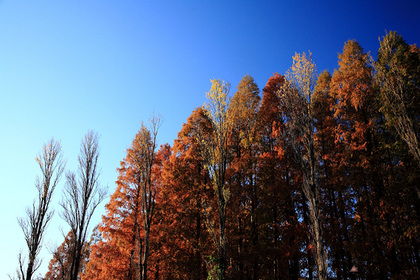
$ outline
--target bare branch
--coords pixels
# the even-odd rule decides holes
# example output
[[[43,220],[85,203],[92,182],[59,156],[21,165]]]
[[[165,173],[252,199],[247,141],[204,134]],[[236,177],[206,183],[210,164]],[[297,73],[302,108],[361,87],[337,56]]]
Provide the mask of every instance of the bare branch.
[[[97,166],[99,157],[98,134],[92,131],[88,131],[81,143],[80,153],[78,157],[78,170],[77,174],[69,171],[66,175],[66,183],[61,204],[62,208],[61,217],[65,220],[70,227],[75,239],[75,245],[72,254],[71,274],[69,279],[76,280],[79,272],[83,248],[86,242],[86,237],[89,225],[93,214],[98,205],[103,201],[106,196],[106,190],[100,186],[98,180],[100,173]]]
[[[23,279],[30,280],[35,272],[39,267],[41,263],[37,258],[41,249],[42,240],[47,226],[53,215],[53,211],[49,209],[53,193],[60,179],[65,167],[65,163],[61,155],[61,145],[52,138],[48,143],[44,145],[42,151],[35,159],[41,170],[41,178],[37,177],[35,185],[38,192],[38,198],[33,202],[32,207],[26,209],[26,218],[18,218],[18,222],[23,232],[28,249],[28,262],[26,270],[26,278],[23,272],[24,268],[23,259],[21,254],[19,254],[19,268]]]

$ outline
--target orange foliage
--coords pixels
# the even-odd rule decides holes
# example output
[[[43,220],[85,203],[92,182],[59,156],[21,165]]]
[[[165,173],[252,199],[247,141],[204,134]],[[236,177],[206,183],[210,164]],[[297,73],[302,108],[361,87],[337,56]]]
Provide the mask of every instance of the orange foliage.
[[[319,188],[319,204],[324,238],[329,255],[329,276],[338,279],[350,279],[350,267],[357,265],[362,277],[368,279],[387,279],[392,276],[409,278],[419,272],[418,205],[412,186],[420,183],[418,171],[406,147],[396,140],[398,136],[385,125],[379,108],[378,89],[368,55],[355,40],[347,41],[339,58],[339,68],[331,75],[326,71],[319,76],[311,104],[314,120],[314,144],[316,181]],[[226,172],[226,187],[230,192],[226,207],[227,279],[294,279],[315,277],[315,248],[309,237],[310,212],[302,188],[304,173],[299,167],[285,126],[288,114],[278,93],[285,80],[283,76],[276,73],[267,82],[260,98],[258,87],[250,76],[244,77],[230,103],[229,114],[233,129],[228,142],[228,156],[229,166]],[[151,172],[153,202],[155,206],[150,232],[150,255],[148,259],[148,279],[205,279],[215,272],[218,254],[214,239],[217,234],[219,220],[206,218],[218,216],[218,206],[211,179],[202,157],[204,148],[213,133],[211,123],[202,108],[194,110],[175,140],[173,147],[164,144],[155,155]],[[144,160],[136,154],[138,136],[121,163],[116,189],[106,207],[106,212],[99,227],[101,238],[91,246],[90,262],[86,265],[83,279],[134,279],[140,262],[139,253],[143,245],[145,221],[140,209],[141,198],[136,184],[141,175],[135,167]],[[59,262],[55,259],[50,265],[52,270],[57,271]]]

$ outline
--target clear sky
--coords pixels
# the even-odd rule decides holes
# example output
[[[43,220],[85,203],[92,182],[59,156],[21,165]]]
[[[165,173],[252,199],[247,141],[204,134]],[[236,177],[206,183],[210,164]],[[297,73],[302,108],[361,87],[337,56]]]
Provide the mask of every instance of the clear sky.
[[[253,76],[261,90],[273,72],[284,73],[290,66],[295,52],[311,51],[320,71],[327,69],[331,72],[337,67],[337,54],[341,52],[345,41],[355,39],[375,57],[379,44],[378,37],[383,36],[386,30],[397,30],[407,42],[420,44],[420,1],[280,1],[92,1],[46,1],[0,0],[0,186],[1,190],[0,279],[7,279],[7,274],[15,271],[19,251],[27,251],[17,217],[24,216],[26,207],[31,204],[36,194],[34,183],[40,171],[34,159],[44,144],[52,137],[61,142],[68,170],[75,170],[81,139],[90,128],[99,132],[101,152],[99,163],[102,169],[101,183],[108,186],[109,195],[115,190],[116,170],[142,121],[146,122],[154,114],[162,114],[164,121],[158,138],[160,144],[171,143],[192,111],[205,102],[205,92],[210,89],[210,79],[219,78],[231,82],[233,94],[241,78],[247,74]],[[68,227],[58,214],[62,190],[64,183],[64,177],[55,193],[52,206],[56,211],[45,238],[41,256],[43,264],[38,272],[44,275],[51,257],[46,247],[60,244],[63,240],[60,230],[67,232]],[[104,203],[98,209],[92,226],[96,225],[104,212]]]

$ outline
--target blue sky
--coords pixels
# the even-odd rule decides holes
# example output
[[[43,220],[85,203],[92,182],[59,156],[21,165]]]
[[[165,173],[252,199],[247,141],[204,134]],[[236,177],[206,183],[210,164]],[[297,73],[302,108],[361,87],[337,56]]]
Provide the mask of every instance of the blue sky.
[[[331,72],[337,67],[337,55],[342,49],[345,41],[355,39],[375,57],[379,44],[378,38],[384,35],[386,30],[397,30],[409,44],[420,43],[420,7],[417,1],[95,1],[0,1],[0,157],[1,219],[3,227],[0,238],[0,278],[3,279],[17,267],[17,256],[20,250],[27,251],[16,218],[24,215],[25,207],[29,206],[36,194],[34,182],[39,170],[34,159],[44,144],[52,137],[61,142],[68,170],[75,170],[81,139],[90,128],[100,133],[102,181],[112,194],[117,176],[116,169],[140,126],[141,121],[146,122],[154,114],[162,114],[164,121],[158,138],[160,143],[172,143],[183,124],[194,109],[205,102],[205,93],[210,87],[210,79],[219,78],[231,82],[233,94],[241,78],[247,74],[253,76],[261,90],[273,72],[284,73],[290,66],[295,52],[311,51],[320,71],[327,69]],[[39,272],[45,275],[50,257],[46,247],[63,242],[60,230],[67,232],[68,228],[58,214],[62,188],[65,183],[62,179],[52,202],[57,212],[48,228],[41,256],[44,260]],[[105,211],[103,205],[98,210],[92,225],[97,224]]]

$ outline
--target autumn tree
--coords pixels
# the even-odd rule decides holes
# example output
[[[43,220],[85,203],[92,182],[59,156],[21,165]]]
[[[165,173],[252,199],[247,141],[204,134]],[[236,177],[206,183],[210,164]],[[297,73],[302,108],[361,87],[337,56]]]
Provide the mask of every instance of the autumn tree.
[[[138,279],[147,280],[147,275],[149,251],[149,242],[151,226],[155,212],[156,201],[155,200],[156,193],[152,181],[152,167],[154,162],[157,136],[161,121],[161,118],[153,118],[150,122],[150,131],[143,124],[132,145],[128,152],[127,158],[129,159],[127,166],[123,166],[128,172],[132,172],[132,181],[128,183],[132,185],[135,191],[134,196],[135,205],[134,212],[134,221],[133,240],[135,245],[130,254],[130,274],[137,275]],[[144,235],[140,239],[140,226],[136,215],[140,213],[142,219]],[[135,259],[138,257],[138,269],[136,266]]]
[[[102,238],[95,244],[91,245],[89,261],[86,266],[85,272],[82,279],[130,279],[128,277],[131,263],[130,262],[131,253],[134,249],[133,239],[134,231],[134,220],[139,218],[139,211],[135,212],[133,207],[136,205],[135,192],[128,183],[131,173],[124,167],[128,166],[128,156],[121,163],[121,168],[118,169],[119,173],[117,182],[117,186],[109,201],[106,205],[106,214],[102,216],[102,221],[97,228]]]
[[[310,232],[315,248],[315,253],[319,279],[327,279],[327,253],[324,246],[324,242],[322,234],[320,206],[320,189],[316,167],[318,160],[315,149],[314,136],[315,131],[314,120],[315,119],[312,106],[313,100],[312,100],[316,78],[316,67],[314,62],[312,61],[311,54],[307,55],[304,53],[294,55],[292,67],[287,76],[287,81],[279,92],[280,98],[284,109],[285,127],[288,133],[288,142],[293,149],[294,159],[303,175],[303,181],[302,190],[307,200],[309,206],[310,222]]]
[[[228,173],[227,179],[230,185],[231,195],[235,198],[231,203],[228,209],[228,213],[231,225],[229,232],[230,236],[230,254],[234,262],[232,271],[228,275],[233,278],[250,278],[257,279],[260,261],[255,253],[258,249],[258,233],[259,223],[257,215],[257,211],[260,203],[259,196],[259,192],[256,179],[257,168],[258,142],[257,115],[260,103],[259,89],[254,80],[251,76],[245,75],[238,84],[237,90],[232,98],[229,110],[230,110],[232,125],[232,131],[229,143],[229,152],[232,159],[230,171]]]
[[[78,158],[78,173],[68,172],[66,176],[67,181],[65,187],[62,200],[60,204],[63,209],[61,216],[70,227],[74,241],[74,245],[72,249],[71,256],[70,274],[67,277],[72,280],[77,280],[81,267],[83,249],[87,241],[86,239],[90,222],[93,214],[98,205],[102,202],[106,194],[106,190],[100,187],[98,179],[99,179],[98,160],[99,154],[98,139],[98,135],[90,130],[85,136],[81,143],[80,154]]]
[[[324,189],[321,204],[321,208],[324,215],[323,226],[325,242],[329,250],[329,258],[331,270],[335,272],[337,279],[347,279],[350,274],[350,269],[353,265],[353,262],[350,245],[352,240],[350,229],[353,223],[354,198],[347,184],[343,171],[346,165],[341,156],[346,148],[338,143],[339,138],[336,133],[338,125],[338,119],[334,115],[337,100],[336,96],[331,89],[331,75],[328,71],[324,71],[318,78],[313,97],[313,107],[315,118],[315,144],[319,160],[318,164],[319,180]]]
[[[53,280],[60,279],[65,280],[69,279],[70,272],[72,261],[71,259],[74,246],[75,246],[75,240],[71,229],[64,238],[64,240],[60,246],[53,247],[49,248],[49,252],[53,255],[49,263],[48,270],[43,279],[46,280]],[[92,234],[89,241],[85,243],[82,252],[81,262],[80,267],[80,271],[83,273],[86,267],[86,263],[89,261],[90,251],[98,242],[102,240],[102,236],[98,229],[97,225],[93,230]]]
[[[72,262],[71,258],[71,254],[75,245],[75,240],[72,231],[69,231],[64,240],[62,244],[59,247],[51,249],[52,257],[49,264],[47,273],[43,279],[46,280],[53,280],[60,279],[64,280],[68,279],[68,275],[70,275],[70,271]],[[86,243],[83,249],[80,268],[84,268],[89,256],[90,248],[94,241],[93,238],[91,241]]]
[[[374,270],[382,264],[383,254],[386,250],[382,244],[375,241],[382,233],[381,222],[378,218],[383,209],[381,200],[384,196],[384,175],[382,166],[383,156],[378,140],[380,130],[378,126],[379,114],[376,100],[377,92],[373,84],[373,70],[369,54],[365,53],[357,41],[349,40],[344,45],[343,52],[339,54],[339,67],[333,74],[331,81],[331,90],[337,101],[334,107],[334,116],[337,122],[336,130],[336,148],[340,161],[336,168],[340,171],[341,182],[346,188],[348,204],[352,206],[347,214],[353,218],[351,230],[351,239],[348,244],[351,254],[351,259],[368,278],[378,275],[382,278],[386,277],[386,269]]]
[[[394,127],[400,137],[406,144],[410,152],[416,160],[418,167],[420,167],[420,118],[419,114],[420,110],[420,51],[415,45],[411,46],[406,43],[402,37],[395,32],[391,31],[386,34],[380,42],[377,61],[375,64],[376,73],[375,77],[381,90],[382,106],[382,110],[385,114],[389,125]],[[420,190],[416,186],[417,195],[420,199]]]
[[[386,244],[388,250],[384,250],[385,260],[381,262],[382,270],[388,271],[393,277],[414,278],[419,270],[419,239],[413,236],[411,232],[417,232],[419,216],[419,192],[418,183],[420,179],[418,175],[419,161],[418,153],[419,149],[419,134],[420,62],[420,50],[414,45],[409,46],[397,32],[389,32],[381,39],[377,60],[374,65],[376,70],[375,81],[380,93],[378,97],[380,110],[383,114],[381,125],[382,134],[380,140],[384,156],[382,158],[381,165],[383,170],[387,170],[384,191],[384,196],[381,202],[380,220],[383,228],[381,235]]]
[[[37,269],[39,268],[40,262],[37,257],[42,247],[42,243],[46,228],[54,213],[50,208],[52,196],[63,172],[65,164],[61,155],[61,145],[52,138],[48,143],[43,146],[43,150],[35,159],[41,169],[42,177],[37,179],[35,185],[37,189],[38,195],[37,199],[33,202],[32,207],[26,210],[27,217],[18,219],[19,224],[22,229],[28,249],[28,261],[26,270],[24,266],[24,259],[20,253],[19,258],[19,278],[26,280],[30,280]]]
[[[301,186],[301,181],[299,173],[294,165],[286,143],[284,125],[278,92],[285,82],[285,77],[276,72],[267,82],[262,92],[262,102],[258,111],[256,128],[257,136],[256,150],[257,161],[255,182],[256,186],[258,203],[256,214],[258,229],[257,239],[258,247],[257,251],[265,253],[255,254],[246,261],[258,260],[258,278],[280,279],[284,277],[290,279],[298,279],[303,261],[301,250],[306,233],[300,222],[298,214],[301,210],[302,199],[299,193]]]
[[[148,269],[148,262],[150,254],[150,236],[156,212],[156,208],[158,188],[161,182],[159,172],[156,171],[156,141],[161,119],[157,117],[150,120],[150,130],[143,123],[127,151],[127,155],[121,163],[121,167],[118,170],[119,174],[117,182],[117,187],[109,202],[106,206],[107,214],[103,216],[99,229],[103,237],[92,249],[91,260],[88,264],[84,279],[147,279]]]
[[[408,46],[397,34],[391,33],[384,37],[375,67],[376,77],[371,58],[354,39],[347,41],[338,57],[339,68],[331,75],[326,70],[318,76],[310,54],[296,54],[286,77],[276,74],[269,78],[260,100],[258,87],[250,75],[243,77],[234,96],[229,100],[229,84],[213,79],[206,104],[193,112],[178,134],[172,147],[164,145],[156,152],[156,135],[159,121],[152,123],[150,130],[142,125],[118,170],[117,187],[106,207],[107,212],[99,226],[100,238],[91,248],[90,259],[82,275],[83,279],[244,279],[354,279],[350,270],[355,264],[362,279],[415,279],[420,270],[419,209],[416,188],[420,183],[415,148],[418,134],[419,52],[417,46]],[[404,121],[408,128],[400,128]]]
[[[220,80],[211,80],[212,84],[210,91],[206,93],[208,101],[204,106],[206,114],[210,121],[212,129],[210,137],[201,132],[198,136],[199,141],[203,146],[203,160],[212,180],[217,203],[218,227],[217,233],[214,223],[215,221],[210,218],[207,210],[207,216],[208,226],[212,236],[217,251],[216,272],[218,279],[224,279],[227,267],[227,259],[226,214],[227,204],[230,197],[230,191],[229,187],[226,183],[226,171],[230,162],[228,156],[228,143],[231,132],[231,122],[229,114],[229,98],[230,84]],[[204,208],[208,208],[206,204]],[[208,202],[203,203],[208,204]]]
[[[197,133],[202,132],[208,134],[211,130],[211,125],[202,108],[196,108],[183,126],[174,142],[169,160],[163,162],[162,179],[162,186],[158,197],[160,202],[156,215],[159,222],[157,226],[159,249],[156,253],[159,263],[159,273],[160,279],[188,279],[197,280],[206,278],[208,257],[211,253],[212,244],[205,223],[205,216],[202,201],[213,201],[213,192],[208,173],[204,167],[201,150],[201,144],[197,140]]]
[[[120,178],[117,182],[117,188],[111,196],[110,202],[106,204],[106,214],[102,216],[102,221],[97,228],[102,238],[97,242],[91,246],[89,260],[86,266],[82,279],[93,279],[97,280],[102,279],[125,279],[128,275],[130,252],[132,248],[132,241],[133,219],[130,206],[132,202],[129,200],[130,196],[120,183]]]
[[[73,249],[74,245],[74,240],[73,236],[72,231],[69,231],[61,245],[55,249],[52,249],[51,252],[53,256],[49,263],[48,270],[44,278],[45,279],[67,279],[68,275],[70,275],[71,258],[70,254]]]

